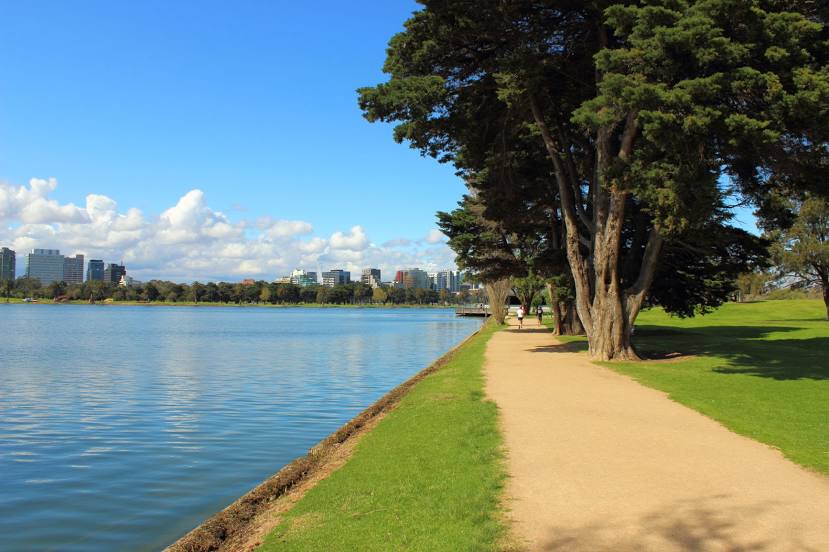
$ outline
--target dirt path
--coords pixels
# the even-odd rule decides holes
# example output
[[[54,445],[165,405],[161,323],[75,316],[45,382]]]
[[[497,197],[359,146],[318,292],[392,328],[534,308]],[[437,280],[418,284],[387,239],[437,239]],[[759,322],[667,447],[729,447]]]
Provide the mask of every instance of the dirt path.
[[[630,379],[589,362],[583,354],[570,353],[532,319],[519,331],[514,327],[496,334],[487,346],[487,393],[499,405],[508,454],[507,504],[517,537],[531,550],[602,551],[644,550],[745,551],[829,551],[829,478],[808,471],[785,459],[777,450],[731,432],[714,421],[668,399],[665,394],[642,386]]]

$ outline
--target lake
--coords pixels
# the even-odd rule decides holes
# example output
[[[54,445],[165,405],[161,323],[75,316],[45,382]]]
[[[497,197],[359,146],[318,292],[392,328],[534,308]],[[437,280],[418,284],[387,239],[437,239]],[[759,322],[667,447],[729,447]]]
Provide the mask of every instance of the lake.
[[[452,310],[416,309],[153,307],[0,304],[0,531],[3,551],[62,550],[72,551],[157,550],[169,544],[291,461],[393,388],[431,363],[478,328],[481,320],[454,317]]]

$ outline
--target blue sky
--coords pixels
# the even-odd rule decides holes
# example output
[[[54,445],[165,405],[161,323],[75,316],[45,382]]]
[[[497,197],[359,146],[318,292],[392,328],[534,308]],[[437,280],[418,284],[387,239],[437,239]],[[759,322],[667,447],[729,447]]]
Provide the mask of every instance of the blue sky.
[[[310,270],[380,266],[385,273],[408,265],[437,269],[452,266],[453,256],[435,230],[434,212],[453,208],[465,189],[451,169],[392,141],[390,126],[366,123],[357,107],[355,88],[386,80],[381,71],[387,42],[418,5],[407,0],[352,3],[321,1],[313,3],[264,1],[224,2],[0,1],[0,182],[7,197],[0,197],[0,241],[23,252],[32,247],[59,247],[66,254],[82,253],[110,261],[124,259],[137,278],[162,277],[180,280],[253,277],[274,278],[299,265]]]
[[[32,178],[55,178],[58,184],[47,194],[50,200],[83,206],[88,194],[101,194],[115,201],[119,214],[136,207],[148,220],[173,206],[192,189],[202,191],[204,205],[235,223],[263,218],[309,222],[313,229],[308,235],[329,239],[336,231],[348,234],[355,225],[363,229],[370,243],[379,245],[394,240],[414,244],[407,254],[423,253],[416,242],[430,236],[436,210],[451,209],[465,189],[449,168],[392,141],[389,126],[366,123],[357,107],[355,88],[384,81],[381,69],[388,40],[417,6],[409,1],[350,3],[324,1],[313,3],[258,1],[238,2],[0,2],[3,43],[0,61],[0,182],[22,187]],[[400,260],[447,263],[445,250],[434,258]],[[76,250],[95,255],[96,249],[77,245]],[[134,264],[159,269],[135,257]]]
[[[312,217],[316,231],[327,233],[359,223],[371,228],[379,241],[425,232],[432,227],[434,210],[451,207],[463,189],[448,167],[438,165],[391,141],[389,127],[366,123],[357,107],[355,88],[384,80],[381,70],[386,43],[416,6],[412,1],[361,3],[317,2],[312,10],[303,2],[3,2],[0,98],[0,177],[19,184],[33,177],[55,177],[61,182],[53,197],[61,201],[81,201],[87,193],[105,193],[121,204],[160,212],[194,186],[204,191],[212,208],[228,213],[241,206],[247,209],[246,216],[268,215],[291,219]]]

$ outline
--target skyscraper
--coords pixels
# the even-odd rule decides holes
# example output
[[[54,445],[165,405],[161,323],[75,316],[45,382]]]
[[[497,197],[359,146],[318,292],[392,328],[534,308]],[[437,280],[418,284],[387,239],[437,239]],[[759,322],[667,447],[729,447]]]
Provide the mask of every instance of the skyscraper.
[[[83,281],[84,255],[78,253],[74,258],[68,257],[64,257],[64,268],[63,281],[69,284],[82,283]]]
[[[444,271],[440,271],[435,274],[435,288],[437,291],[444,290],[451,292],[457,291],[456,277],[454,272],[450,270],[446,270]]]
[[[104,281],[105,266],[103,260],[99,260],[91,259],[88,264],[86,281]]]
[[[373,288],[377,288],[381,286],[381,273],[380,269],[372,268],[366,268],[362,270],[361,281],[364,284],[369,286]]]
[[[16,255],[15,251],[5,247],[0,250],[0,281],[13,281],[16,276]]]
[[[350,272],[342,269],[334,269],[323,273],[322,274],[322,282],[324,286],[331,287],[338,285],[350,283],[351,279],[350,276]]]
[[[316,272],[307,272],[304,270],[299,269],[295,269],[292,273],[290,277],[290,283],[301,286],[301,287],[305,287],[317,284],[317,276]]]
[[[64,275],[64,256],[60,254],[60,250],[46,249],[33,249],[31,254],[27,254],[26,277],[39,280],[43,286],[55,282],[63,281]]]
[[[124,265],[119,265],[114,263],[110,263],[104,271],[104,282],[108,284],[112,284],[116,285],[120,283],[122,276],[126,275],[126,270]]]
[[[427,273],[419,268],[413,268],[409,269],[396,271],[395,282],[398,286],[408,289],[412,288],[431,289],[431,282]]]

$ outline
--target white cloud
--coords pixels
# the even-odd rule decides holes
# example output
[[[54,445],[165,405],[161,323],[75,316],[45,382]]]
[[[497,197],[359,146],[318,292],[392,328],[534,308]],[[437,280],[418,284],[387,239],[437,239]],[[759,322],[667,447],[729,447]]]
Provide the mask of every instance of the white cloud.
[[[411,245],[412,241],[408,239],[404,238],[396,238],[398,239],[393,239],[383,243],[383,247],[407,247]]]
[[[48,195],[57,188],[57,180],[51,177],[47,180],[34,178],[29,181],[29,188],[24,186],[16,187],[6,184],[0,183],[0,220],[18,220],[26,224],[37,224],[83,222],[88,222],[88,212],[72,204],[60,205],[57,201],[48,199]]]
[[[372,244],[363,225],[354,225],[347,231],[336,231],[328,239],[313,235],[313,226],[310,222],[266,217],[253,221],[233,221],[224,214],[209,207],[204,192],[196,188],[184,194],[175,204],[157,216],[148,216],[134,208],[120,210],[115,200],[105,195],[89,194],[82,208],[70,203],[62,204],[49,197],[59,184],[53,179],[32,179],[27,187],[0,183],[0,245],[10,247],[19,253],[18,272],[23,270],[25,253],[32,248],[56,248],[68,255],[80,253],[109,262],[124,260],[131,275],[140,280],[159,278],[181,281],[256,278],[271,279],[287,274],[296,267],[312,270],[326,270],[339,267],[358,273],[364,267],[381,268],[384,279],[392,279],[395,270],[416,265],[428,271],[454,267],[454,255],[445,244],[443,235],[433,229],[423,240],[396,239],[379,246]]]
[[[424,239],[425,243],[432,244],[444,243],[447,237],[440,231],[436,229],[431,229]]]
[[[262,217],[257,222],[257,227],[265,231],[268,238],[273,239],[288,238],[296,236],[310,234],[313,230],[313,226],[305,221],[291,220],[283,220],[273,219],[269,217]]]
[[[366,249],[369,245],[369,241],[363,228],[359,226],[353,226],[348,234],[340,232],[335,232],[331,237],[329,241],[331,249],[338,249],[356,251],[361,251]]]

